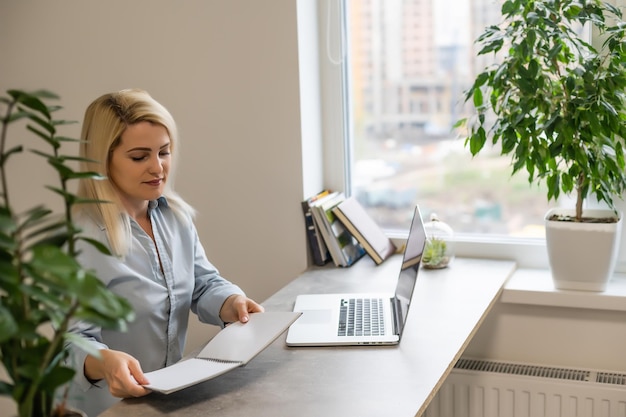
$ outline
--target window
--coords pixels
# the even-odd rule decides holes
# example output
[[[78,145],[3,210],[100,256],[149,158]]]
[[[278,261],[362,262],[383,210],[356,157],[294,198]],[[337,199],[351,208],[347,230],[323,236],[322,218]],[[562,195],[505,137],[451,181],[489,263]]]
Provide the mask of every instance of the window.
[[[528,184],[524,172],[512,178],[508,159],[498,157],[498,151],[472,159],[461,138],[451,132],[451,126],[463,115],[463,91],[476,73],[488,64],[483,57],[477,60],[473,43],[486,25],[499,19],[500,0],[328,0],[317,3],[320,38],[320,73],[324,184],[332,188],[341,189],[363,201],[374,218],[395,238],[406,238],[411,204],[419,203],[424,215],[435,212],[456,230],[456,254],[460,256],[514,259],[520,267],[545,268],[547,263],[542,217],[549,207],[543,190]],[[626,271],[626,245],[622,245],[617,271]],[[614,4],[623,5],[625,0],[616,0]],[[393,57],[396,61],[390,62],[382,57]],[[626,211],[626,201],[621,209]]]
[[[347,0],[345,4],[347,50],[344,73],[347,77],[347,102],[352,161],[350,176],[351,193],[363,204],[381,225],[388,229],[407,229],[413,204],[419,203],[425,217],[434,212],[458,233],[471,235],[543,238],[543,217],[548,207],[544,190],[528,183],[525,172],[511,177],[510,158],[500,156],[498,150],[472,158],[460,133],[452,130],[456,121],[469,114],[462,94],[489,62],[482,56],[479,60],[473,42],[487,25],[499,23],[500,2],[492,0],[455,0],[445,1],[423,0]]]
[[[415,73],[420,69],[434,73],[436,66],[452,59],[449,54],[440,54],[435,61],[434,24],[431,5],[451,3],[432,0],[325,0],[317,4],[320,59],[319,74],[323,146],[321,150],[322,173],[324,186],[345,191],[363,201],[374,218],[395,238],[405,239],[410,218],[409,204],[419,203],[425,217],[436,210],[440,218],[453,226],[456,232],[456,255],[464,256],[515,259],[520,266],[542,268],[548,264],[542,231],[531,233],[532,227],[523,229],[526,236],[486,232],[485,219],[498,218],[503,225],[508,214],[502,207],[488,207],[488,203],[506,201],[501,197],[509,191],[494,191],[493,187],[486,190],[493,196],[487,203],[473,197],[478,191],[464,188],[468,182],[473,187],[489,178],[514,190],[518,188],[537,194],[537,203],[515,203],[535,210],[539,229],[547,205],[542,191],[530,189],[525,178],[510,179],[510,171],[500,174],[479,170],[480,161],[472,160],[469,150],[464,149],[462,139],[434,140],[430,143],[418,143],[412,133],[421,129],[436,137],[441,119],[430,116],[462,102],[462,85],[454,85],[456,97],[453,102],[450,87],[439,83],[428,83],[426,77],[413,77],[409,83],[396,76],[396,84],[384,84],[380,74],[402,74],[400,64],[383,66],[381,61],[369,58],[365,50],[367,44],[389,42],[374,33],[380,29],[381,20],[392,15],[381,15],[380,8],[393,4],[395,16],[412,16],[413,21],[405,28],[420,29],[424,20],[431,31],[424,34],[425,44],[414,42],[403,49],[413,58],[409,65]],[[450,209],[459,206],[472,214],[467,207],[474,201],[479,214],[484,216],[479,228],[469,229],[463,226],[471,223],[466,214],[454,218]],[[392,48],[397,57],[400,53],[399,45],[410,36],[410,29],[402,31],[395,25],[396,46]],[[360,58],[360,89],[356,85],[349,64],[355,54]],[[346,30],[353,24],[351,15],[358,12],[362,15],[358,33]],[[381,127],[393,126],[395,136],[374,136]],[[380,100],[360,100],[361,107],[354,106],[355,94],[380,97]],[[442,160],[457,170],[441,175]],[[379,124],[365,123],[365,115],[377,114]],[[465,181],[454,191],[449,184],[455,179]],[[447,115],[447,126],[452,126],[459,115]],[[397,109],[401,102],[405,112],[395,114],[387,109]],[[412,14],[402,8],[409,4],[416,12]],[[473,170],[470,174],[460,169],[471,165]],[[457,203],[462,196],[471,203]],[[495,5],[494,0],[484,0],[489,4]]]

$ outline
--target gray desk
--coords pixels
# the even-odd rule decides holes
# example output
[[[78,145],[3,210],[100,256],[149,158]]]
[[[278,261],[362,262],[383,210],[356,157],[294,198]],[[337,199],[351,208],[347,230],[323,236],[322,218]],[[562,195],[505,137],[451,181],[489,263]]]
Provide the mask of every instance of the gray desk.
[[[421,270],[403,338],[399,346],[391,347],[369,346],[331,348],[290,348],[285,345],[285,334],[247,365],[214,379],[169,395],[151,394],[142,398],[124,400],[103,413],[101,417],[174,415],[178,417],[205,416],[312,416],[413,416],[422,414],[500,294],[503,285],[516,268],[513,262],[457,258],[450,267],[442,270]],[[378,267],[367,257],[346,270],[330,267],[313,268],[294,280],[263,303],[267,311],[290,311],[298,293],[393,290],[401,258],[396,255]]]

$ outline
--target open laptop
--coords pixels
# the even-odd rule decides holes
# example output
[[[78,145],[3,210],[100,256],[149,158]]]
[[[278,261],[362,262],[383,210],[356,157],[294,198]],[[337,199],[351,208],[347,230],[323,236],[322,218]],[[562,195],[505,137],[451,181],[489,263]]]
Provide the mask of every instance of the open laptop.
[[[287,346],[316,346],[394,344],[399,343],[407,316],[426,240],[426,236],[419,207],[415,206],[414,212],[396,287],[395,294],[383,293],[359,294],[302,294],[297,296],[293,310],[304,314],[289,328],[286,340]],[[362,328],[353,330],[352,325]]]

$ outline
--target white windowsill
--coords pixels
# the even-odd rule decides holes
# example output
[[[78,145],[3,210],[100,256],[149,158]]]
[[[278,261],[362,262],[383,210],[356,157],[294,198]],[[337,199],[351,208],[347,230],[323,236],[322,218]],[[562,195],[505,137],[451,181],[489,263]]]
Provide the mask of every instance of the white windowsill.
[[[499,302],[543,306],[564,307],[621,311],[626,311],[626,274],[616,273],[609,283],[606,291],[602,292],[559,290],[554,287],[549,269],[537,269],[523,268],[517,270],[505,285]]]

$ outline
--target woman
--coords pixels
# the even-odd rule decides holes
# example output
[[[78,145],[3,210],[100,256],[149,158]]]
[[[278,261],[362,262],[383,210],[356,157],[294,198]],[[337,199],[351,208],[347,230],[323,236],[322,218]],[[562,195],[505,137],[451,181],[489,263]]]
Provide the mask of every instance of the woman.
[[[76,323],[71,330],[81,335],[100,352],[100,357],[91,356],[74,344],[71,358],[78,371],[74,380],[69,402],[93,417],[120,398],[144,396],[150,392],[141,385],[149,383],[144,373],[173,364],[181,359],[187,331],[189,309],[199,316],[200,321],[217,325],[239,320],[246,323],[250,313],[263,311],[263,307],[247,297],[240,288],[224,279],[207,259],[193,222],[193,210],[171,189],[172,159],[177,150],[178,141],[176,125],[170,113],[145,91],[133,89],[102,95],[87,108],[82,129],[80,155],[87,160],[103,162],[83,162],[82,170],[102,173],[106,180],[84,179],[79,185],[78,195],[83,198],[111,202],[79,205],[75,217],[86,236],[99,240],[109,247],[114,256],[103,255],[94,246],[85,244],[78,260],[86,267],[95,270],[96,274],[111,290],[127,299],[133,306],[136,316],[126,333],[107,331],[84,322]]]

